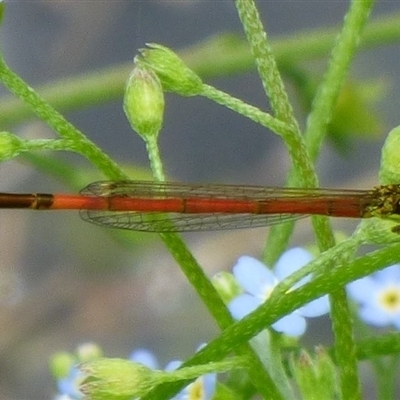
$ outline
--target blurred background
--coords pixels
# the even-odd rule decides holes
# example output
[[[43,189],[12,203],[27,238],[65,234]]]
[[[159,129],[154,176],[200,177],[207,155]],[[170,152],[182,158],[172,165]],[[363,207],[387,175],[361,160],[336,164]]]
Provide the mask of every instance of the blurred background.
[[[51,399],[55,392],[54,383],[48,372],[48,358],[58,350],[73,351],[80,343],[90,340],[97,342],[109,357],[126,357],[137,347],[150,348],[163,364],[172,359],[186,359],[201,343],[212,339],[217,334],[217,328],[157,236],[152,234],[117,233],[84,223],[75,212],[50,213],[1,210],[0,215],[0,288],[0,399]],[[120,65],[132,60],[138,49],[150,42],[160,43],[179,51],[219,33],[243,33],[232,1],[191,1],[53,2],[49,1],[9,2],[1,30],[1,45],[7,63],[33,87],[75,75]],[[252,122],[203,98],[182,98],[168,93],[166,100],[165,124],[160,137],[160,147],[168,176],[175,181],[283,185],[290,165],[286,150],[277,136]],[[381,123],[373,134],[351,137],[343,150],[327,142],[317,163],[322,186],[368,188],[377,183],[381,147],[387,132],[398,123],[398,108],[400,91],[398,45],[360,52],[352,68],[351,80],[380,82],[386,90],[373,108]],[[125,165],[148,168],[144,143],[131,129],[123,113],[122,97],[102,105],[66,113],[67,118],[116,160]],[[348,2],[302,1],[259,1],[259,7],[270,37],[275,38],[299,31],[341,24]],[[265,241],[266,228],[247,231],[189,234],[185,237],[198,260],[210,276],[221,270],[229,270],[239,255],[249,254],[259,258]],[[68,187],[36,169],[27,161],[16,160],[0,164],[0,191],[42,192],[69,191]],[[263,109],[270,110],[255,70],[246,73],[211,79],[209,83]],[[50,138],[54,135],[44,124],[35,119],[16,126],[0,127],[27,138]],[[311,321],[305,340],[310,344],[331,342],[328,321]],[[313,238],[309,222],[303,221],[296,229],[291,245],[308,245]],[[89,176],[90,165],[79,156],[56,153],[56,159],[69,161]],[[398,2],[378,2],[372,18],[399,12]],[[350,232],[355,222],[335,221],[335,227]],[[327,60],[319,59],[307,64],[322,72]],[[305,121],[299,101],[296,109],[303,127]],[[291,96],[296,103],[296,91],[289,85]],[[3,88],[2,96],[10,96]]]

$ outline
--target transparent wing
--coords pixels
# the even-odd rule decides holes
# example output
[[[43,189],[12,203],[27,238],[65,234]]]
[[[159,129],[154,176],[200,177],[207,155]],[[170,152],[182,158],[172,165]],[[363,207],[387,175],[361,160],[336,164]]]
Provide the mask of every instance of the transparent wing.
[[[352,207],[352,215],[356,216],[362,200],[372,195],[373,191],[356,190],[314,189],[292,188],[278,188],[254,186],[203,184],[198,185],[175,183],[162,183],[143,181],[120,181],[114,182],[105,181],[92,183],[80,192],[86,196],[97,196],[109,198],[117,197],[130,198],[146,203],[153,199],[182,201],[182,212],[172,212],[164,213],[160,208],[152,212],[119,211],[105,210],[81,210],[81,217],[85,220],[103,226],[125,229],[154,232],[214,230],[245,228],[252,228],[277,224],[302,218],[310,214],[336,215],[345,216],[344,209]],[[278,201],[278,205],[262,213],[244,211],[240,213],[220,211],[225,200],[261,203]],[[189,201],[196,203],[211,199],[217,200],[220,208],[214,212],[210,209],[195,213],[186,212],[185,204]],[[329,203],[323,211],[315,206],[321,200]],[[309,210],[308,212],[298,211],[291,213],[297,205],[298,210]],[[350,200],[342,201],[343,197]]]
[[[168,198],[170,197],[227,198],[262,200],[274,197],[320,197],[328,196],[330,197],[347,195],[350,196],[357,196],[364,195],[370,191],[362,190],[330,189],[316,188],[293,188],[271,187],[244,185],[201,184],[191,184],[167,182],[141,181],[100,181],[89,184],[80,194],[98,196],[110,196],[149,197]]]
[[[149,213],[123,212],[88,210],[81,210],[80,214],[83,220],[102,226],[122,229],[151,232],[181,232],[234,229],[245,228],[252,228],[269,226],[295,220],[306,217],[308,215],[278,214],[267,215],[253,214],[237,214],[237,215],[217,213],[213,214],[179,214]]]

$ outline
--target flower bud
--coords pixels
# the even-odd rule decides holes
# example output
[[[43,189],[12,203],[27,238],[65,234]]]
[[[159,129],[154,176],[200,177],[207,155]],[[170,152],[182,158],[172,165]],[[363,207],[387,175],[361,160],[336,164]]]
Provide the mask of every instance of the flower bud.
[[[161,128],[163,122],[164,104],[164,96],[160,81],[155,73],[150,69],[142,65],[136,64],[127,82],[124,99],[124,111],[133,129],[141,136],[145,139],[151,136],[157,136]]]
[[[338,383],[337,379],[337,375],[335,365],[325,348],[321,346],[316,348],[316,366],[319,372],[320,380],[321,385],[326,388],[328,392],[335,393],[337,383]]]
[[[301,397],[305,399],[333,399],[338,397],[338,389],[334,365],[327,352],[319,348],[316,357],[312,358],[307,352],[303,350],[298,358],[293,355],[290,361],[290,368],[301,393]]]
[[[150,369],[141,364],[122,359],[100,358],[78,366],[85,376],[79,389],[89,400],[130,400],[134,398],[143,396],[159,383],[158,376],[159,372]]]
[[[174,92],[183,96],[194,96],[202,93],[203,89],[203,84],[199,76],[190,69],[182,60],[178,55],[166,47],[156,44],[148,44],[148,48],[141,50],[141,55],[136,57],[135,61],[146,65],[155,71],[160,80],[165,91]]]

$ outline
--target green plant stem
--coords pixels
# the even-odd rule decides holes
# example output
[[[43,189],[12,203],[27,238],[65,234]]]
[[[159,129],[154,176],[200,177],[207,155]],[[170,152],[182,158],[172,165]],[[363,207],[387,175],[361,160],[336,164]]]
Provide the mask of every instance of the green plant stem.
[[[313,162],[317,159],[326,131],[327,126],[331,119],[332,111],[335,106],[341,88],[345,81],[352,60],[356,52],[364,26],[373,4],[371,0],[353,1],[346,16],[342,30],[336,41],[326,73],[314,99],[312,110],[308,119],[305,140],[306,145],[310,152],[310,156]],[[280,226],[273,226],[264,250],[264,261],[269,265],[273,265],[287,244],[293,229],[293,224],[288,223]],[[312,219],[313,224],[320,250],[323,251],[335,244],[327,219],[317,217]],[[287,182],[289,186],[295,186],[302,181],[297,169],[294,165]]]
[[[0,57],[0,79],[6,87],[18,97],[26,103],[31,106],[37,116],[43,120],[56,132],[65,140],[69,141],[71,150],[72,149],[86,158],[107,176],[111,179],[126,179],[127,177],[116,163],[91,141],[85,137],[82,132],[77,129],[52,107],[47,103],[15,73],[7,66],[4,60]]]
[[[326,133],[326,127],[329,122],[341,87],[345,79],[352,59],[356,51],[360,36],[372,6],[373,1],[353,1],[345,20],[343,28],[334,48],[327,72],[314,100],[312,110],[309,118],[305,137],[307,146],[310,150],[312,159],[316,159],[319,153],[321,145]],[[340,289],[330,295],[334,331],[338,364],[341,374],[341,390],[343,398],[356,399],[361,398],[360,387],[357,371],[356,349],[353,336],[351,317],[344,289]],[[288,224],[283,227],[275,227],[271,234],[264,254],[268,261],[274,260],[277,255],[277,250],[282,249],[288,240],[292,227]],[[317,218],[313,218],[314,229],[317,234],[317,241],[322,252],[334,244],[334,240],[326,221]],[[289,184],[297,181],[298,170],[294,167],[289,177]]]
[[[59,111],[68,111],[106,103],[122,97],[127,77],[133,68],[130,62],[50,83],[37,88],[37,92]],[[210,38],[199,44],[181,51],[180,55],[190,68],[203,78],[210,78],[248,71],[254,68],[254,59],[249,50],[247,41],[243,40],[240,36],[231,34],[221,34]],[[290,62],[300,62],[326,56],[333,45],[338,29],[334,28],[326,28],[299,32],[294,36],[278,38],[272,41],[272,45],[278,64]],[[399,42],[400,37],[400,15],[395,14],[375,19],[364,30],[359,48],[365,50]],[[0,124],[4,126],[21,122],[32,119],[33,115],[32,110],[19,101],[13,98],[6,98],[0,101]]]
[[[211,78],[248,71],[254,68],[254,59],[249,48],[248,42],[244,40],[238,35],[226,33],[209,38],[203,42],[184,50],[180,54],[189,67],[203,78]],[[327,28],[323,28],[296,32],[294,35],[278,37],[271,39],[271,46],[274,52],[278,65],[298,63],[325,57],[329,54],[339,31],[340,27]],[[363,32],[360,44],[360,50],[367,50],[400,42],[400,14],[392,13],[387,16],[380,17],[370,22]]]
[[[263,26],[257,9],[253,0],[235,0],[236,7],[247,39],[250,45],[256,63],[257,69],[263,85],[266,96],[269,100],[275,114],[278,119],[298,128],[296,119],[295,119],[291,105],[278,69],[277,64],[267,37],[267,33]]]
[[[396,355],[400,354],[400,332],[390,332],[378,337],[372,336],[361,340],[357,342],[357,358],[360,360],[365,360],[370,359],[374,357],[389,355]],[[332,348],[331,354],[334,358],[335,356]]]
[[[247,362],[246,358],[242,357],[232,357],[225,360],[216,362],[212,362],[202,365],[193,366],[166,372],[167,371],[157,371],[158,376],[160,381],[169,382],[173,382],[178,380],[182,380],[195,379],[203,375],[211,373],[221,373],[231,371],[237,369],[243,369],[247,367]]]
[[[234,323],[232,316],[216,290],[180,236],[175,233],[160,233],[160,237],[180,267],[187,279],[193,287],[221,330],[223,330]],[[267,398],[280,400],[283,399],[278,390],[274,382],[264,369],[259,359],[252,349],[249,345],[242,345],[240,349],[236,349],[236,353],[246,358],[248,361],[247,367],[252,380],[257,390]],[[157,139],[156,135],[144,136],[153,174],[156,180],[161,181],[165,180]]]
[[[263,86],[277,119],[287,124],[291,129],[287,134],[282,133],[282,137],[291,157],[293,167],[298,174],[301,186],[309,187],[313,187],[317,186],[317,178],[311,162],[291,106],[273,54],[253,0],[234,0],[247,38],[249,42],[256,61],[257,68],[262,81]]]
[[[292,127],[291,133],[282,136],[291,158],[293,168],[296,172],[298,180],[294,186],[313,187],[318,187],[318,180],[311,161],[292,109],[273,54],[253,0],[234,0],[247,38],[249,42],[256,61],[257,68],[263,84],[266,93],[277,119],[282,121]],[[283,249],[283,244],[276,243],[276,238],[283,239],[286,247],[288,234],[292,229],[291,224],[285,224],[285,229],[286,236],[281,234],[279,229],[272,229],[269,241],[274,241],[276,247],[272,248],[268,243],[264,252],[264,261],[269,265],[273,265],[278,255],[276,248]],[[317,223],[318,232],[322,235],[317,234],[322,243],[324,240],[324,232],[329,236],[329,223],[320,219]]]
[[[374,3],[374,0],[352,0],[344,21],[343,27],[334,47],[327,71],[314,99],[311,112],[307,120],[307,126],[305,136],[305,141],[314,162],[318,156],[327,131],[327,127],[331,120],[333,111],[338,97],[359,44],[361,33],[365,25]],[[341,394],[344,399],[361,399],[361,386],[358,376],[355,341],[354,341],[352,320],[345,289],[339,289],[330,295],[331,309],[331,317],[336,346],[336,354],[340,372]],[[319,241],[321,252],[334,244],[333,234],[326,236],[325,242]],[[314,227],[316,229],[317,220],[313,219]]]
[[[352,1],[344,22],[343,27],[333,49],[328,68],[321,84],[314,98],[311,111],[307,121],[307,125],[305,135],[305,139],[311,158],[315,161],[319,154],[324,139],[327,132],[327,126],[331,122],[333,111],[342,87],[347,77],[351,62],[355,56],[360,40],[362,32],[375,1],[371,0]]]
[[[205,274],[201,267],[191,253],[185,243],[177,233],[161,233],[160,236],[166,246],[176,261],[177,261],[186,277],[194,288],[205,305],[221,329],[225,328],[234,322],[228,310],[212,284]],[[146,143],[151,169],[155,180],[161,182],[165,181],[165,176],[161,159],[156,135],[143,136]]]
[[[290,138],[294,135],[296,128],[274,117],[270,114],[263,111],[258,108],[248,104],[240,100],[209,85],[205,84],[203,86],[203,91],[201,95],[238,113],[271,130],[280,136],[286,141],[290,142]],[[299,159],[296,163],[301,162]]]
[[[272,296],[256,310],[225,330],[219,337],[210,342],[190,359],[185,362],[182,366],[201,364],[222,359],[239,346],[249,340],[262,330],[269,326],[279,319],[314,299],[326,293],[331,293],[350,282],[370,274],[388,265],[400,262],[400,244],[396,244],[374,252],[348,263],[339,264],[333,269],[319,273],[312,282],[307,283],[299,288],[279,297]],[[141,400],[158,399],[164,399],[175,393],[182,388],[182,384],[161,385]]]
[[[332,327],[335,337],[335,352],[337,363],[339,367],[341,380],[340,382],[342,399],[361,399],[361,387],[358,374],[356,351],[356,346],[354,338],[352,317],[345,288],[341,288],[332,293],[330,297],[331,310],[330,314],[332,322]]]
[[[312,151],[312,159],[315,160],[326,133],[326,128],[331,119],[333,109],[358,44],[361,31],[364,26],[372,6],[373,1],[352,1],[349,11],[346,16],[342,30],[335,45],[327,72],[314,100],[312,110],[308,120],[305,145]],[[274,59],[256,9],[252,0],[236,0],[236,4],[248,39],[250,43],[264,87],[273,108],[278,118],[298,128]],[[361,398],[360,387],[357,372],[357,361],[350,314],[344,289],[339,289],[331,294],[331,313],[336,340],[337,357],[341,374],[341,390],[343,398],[356,399]],[[295,160],[292,155],[293,165],[289,180],[290,185],[316,186],[317,179],[298,129],[296,129],[293,136],[298,137],[297,150],[304,154],[304,160],[296,165]],[[322,252],[335,245],[333,234],[327,219],[313,218],[313,224],[318,246]],[[276,228],[275,233],[285,228],[288,235],[292,231],[289,224],[284,228]],[[281,232],[277,235],[286,245],[289,236],[285,237]],[[287,141],[285,141],[291,156],[293,152]],[[329,266],[333,267],[333,262],[329,261]],[[271,242],[266,245],[271,247]],[[273,253],[277,254],[274,248]]]
[[[327,265],[329,264],[331,260],[335,260],[335,265],[342,263],[348,262],[349,254],[354,254],[363,241],[363,237],[358,237],[356,232],[355,234],[346,240],[322,253],[313,262],[306,265],[306,266],[295,272],[285,279],[280,282],[274,289],[270,297],[276,296],[279,297],[284,295],[289,291],[303,278],[311,274],[315,275],[315,274],[325,270]]]

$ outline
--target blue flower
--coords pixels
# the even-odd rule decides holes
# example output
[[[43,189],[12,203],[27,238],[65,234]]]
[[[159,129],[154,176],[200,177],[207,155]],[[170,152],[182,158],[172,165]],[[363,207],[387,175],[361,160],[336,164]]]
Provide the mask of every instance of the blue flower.
[[[276,264],[273,272],[262,263],[254,258],[247,256],[240,257],[233,268],[233,274],[245,292],[236,297],[230,302],[229,307],[231,313],[235,319],[239,320],[256,309],[267,300],[277,284],[282,280],[305,265],[312,260],[311,254],[302,248],[293,248],[282,255]],[[272,325],[273,329],[291,336],[300,336],[305,332],[306,326],[306,322],[305,317],[315,317],[323,315],[329,311],[329,304],[327,296],[324,296],[311,302],[279,320]],[[310,277],[305,277],[294,286],[298,287],[310,280]]]
[[[146,349],[142,348],[138,348],[132,352],[129,358],[132,361],[136,361],[134,362],[140,363],[147,367],[155,370],[160,368],[159,365],[158,361],[155,355],[150,351]]]
[[[360,318],[369,324],[379,327],[383,327],[389,325],[393,325],[400,330],[400,264],[395,264],[381,271],[377,272],[372,275],[365,277],[351,283],[347,287],[348,293],[356,302],[360,304],[359,312]]]
[[[63,378],[57,380],[57,386],[60,397],[58,398],[64,399],[79,400],[84,398],[83,394],[79,391],[79,386],[83,378],[83,375],[78,368],[75,366],[70,369],[70,370],[67,376]]]
[[[198,378],[173,397],[171,400],[211,400],[215,392],[217,374],[207,374]],[[146,366],[153,369],[158,369],[159,365],[157,360],[153,353],[145,349],[137,349],[131,354],[130,359],[133,361],[141,363]],[[165,371],[172,371],[178,368],[183,363],[179,360],[170,362],[165,366]]]

